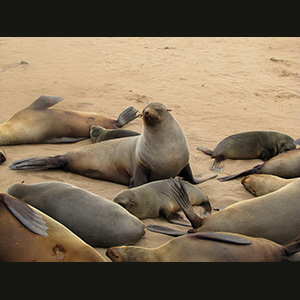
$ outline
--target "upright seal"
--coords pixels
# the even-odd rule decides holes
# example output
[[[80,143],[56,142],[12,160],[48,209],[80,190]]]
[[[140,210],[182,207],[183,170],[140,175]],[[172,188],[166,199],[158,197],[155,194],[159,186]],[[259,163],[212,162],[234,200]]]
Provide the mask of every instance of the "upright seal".
[[[13,162],[10,168],[16,170],[36,169],[40,170],[55,169],[62,169],[66,171],[76,173],[93,178],[106,180],[134,187],[141,185],[153,180],[167,179],[171,177],[180,176],[191,183],[197,184],[203,181],[193,177],[189,162],[189,152],[186,137],[181,127],[165,105],[159,102],[152,102],[145,107],[142,113],[143,123],[143,131],[141,135],[119,139],[109,140],[80,148],[66,154],[53,157],[40,157],[28,159],[24,159]]]

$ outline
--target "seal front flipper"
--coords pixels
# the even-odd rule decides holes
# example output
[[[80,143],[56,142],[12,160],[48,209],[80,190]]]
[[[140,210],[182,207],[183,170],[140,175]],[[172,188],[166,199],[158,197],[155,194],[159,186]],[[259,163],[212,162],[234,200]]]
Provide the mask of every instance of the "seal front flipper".
[[[13,215],[27,228],[31,231],[42,236],[48,236],[47,230],[50,229],[46,226],[46,222],[43,219],[41,215],[24,202],[18,199],[6,194],[0,194],[0,198]]]
[[[261,169],[264,164],[261,164],[256,166],[251,169],[238,173],[231,175],[219,178],[217,179],[222,182],[225,181],[226,181],[237,178],[238,177],[245,176],[253,174],[259,174],[260,169]]]
[[[139,113],[138,115],[138,110],[131,106],[122,112],[119,116],[117,120],[117,127],[121,128],[122,127],[135,119],[141,115]]]
[[[176,237],[180,236],[185,235],[188,233],[186,232],[177,230],[164,226],[157,225],[153,224],[151,224],[146,227],[149,231],[150,231],[163,234],[172,236]]]
[[[55,105],[63,100],[63,98],[58,96],[44,95],[42,95],[30,105],[27,109],[39,110],[43,110]]]
[[[252,243],[252,241],[245,238],[228,233],[210,232],[203,232],[199,233],[196,233],[189,236],[192,238],[205,239],[222,242],[235,244],[242,245],[251,245]]]
[[[171,185],[170,183],[171,190],[175,199],[183,211],[187,218],[191,223],[193,228],[197,228],[201,226],[203,221],[203,219],[197,215],[194,211],[190,201],[185,187],[183,184],[181,179],[178,180],[178,182],[172,178],[171,177],[172,183]]]
[[[183,168],[181,172],[178,175],[178,176],[183,178],[186,181],[190,182],[192,184],[199,184],[214,178],[218,176],[219,175],[214,175],[211,177],[204,179],[198,179],[195,177],[193,175],[189,164],[184,168]]]

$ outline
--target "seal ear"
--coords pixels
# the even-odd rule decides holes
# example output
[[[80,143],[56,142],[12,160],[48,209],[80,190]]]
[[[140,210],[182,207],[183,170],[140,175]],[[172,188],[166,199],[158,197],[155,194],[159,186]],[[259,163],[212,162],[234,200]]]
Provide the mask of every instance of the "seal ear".
[[[167,109],[166,111],[173,111],[171,109]]]

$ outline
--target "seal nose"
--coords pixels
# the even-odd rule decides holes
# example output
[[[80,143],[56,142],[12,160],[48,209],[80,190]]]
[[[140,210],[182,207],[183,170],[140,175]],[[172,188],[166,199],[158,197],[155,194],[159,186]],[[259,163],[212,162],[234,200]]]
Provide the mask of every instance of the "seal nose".
[[[148,116],[149,114],[149,110],[145,110],[144,113],[145,116]]]

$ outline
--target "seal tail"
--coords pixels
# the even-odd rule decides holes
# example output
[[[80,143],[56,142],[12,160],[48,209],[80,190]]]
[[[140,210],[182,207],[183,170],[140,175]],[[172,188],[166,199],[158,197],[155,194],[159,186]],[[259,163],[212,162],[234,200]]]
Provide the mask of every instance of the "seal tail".
[[[213,151],[204,146],[200,146],[200,147],[195,148],[198,150],[199,150],[208,155],[211,156],[213,155]]]
[[[141,115],[136,113],[138,113],[138,110],[131,106],[122,112],[119,116],[117,120],[118,127],[120,128],[127,124],[135,119]]]
[[[219,178],[217,178],[218,180],[222,182],[237,178],[238,177],[245,176],[253,174],[258,174],[260,170],[264,164],[261,164],[256,166],[251,169],[238,173],[231,175]]]
[[[39,157],[28,159],[24,159],[16,161],[13,162],[9,167],[10,169],[15,170],[22,170],[33,169],[38,170],[57,169],[64,168],[65,164],[63,159],[61,155],[53,157]]]

